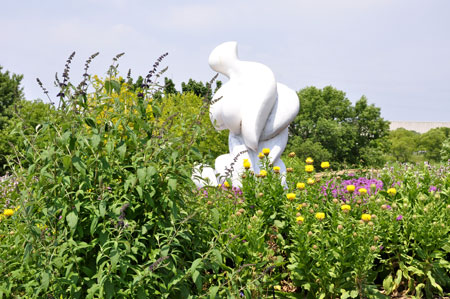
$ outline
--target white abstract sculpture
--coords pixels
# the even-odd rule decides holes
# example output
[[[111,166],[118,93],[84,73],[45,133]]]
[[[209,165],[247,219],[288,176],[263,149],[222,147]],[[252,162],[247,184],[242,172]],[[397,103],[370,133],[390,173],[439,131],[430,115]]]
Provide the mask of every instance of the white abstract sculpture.
[[[276,82],[273,72],[266,66],[260,63],[239,60],[237,52],[237,42],[226,42],[214,48],[209,57],[209,64],[212,69],[224,75],[230,79],[214,94],[210,108],[210,119],[217,130],[229,129],[229,154],[225,154],[218,157],[215,162],[215,170],[210,167],[200,166],[194,169],[193,179],[197,186],[214,185],[221,183],[228,177],[232,178],[233,185],[240,186],[240,176],[244,170],[243,163],[244,159],[248,159],[251,164],[251,169],[256,173],[260,172],[258,155],[264,147],[270,149],[269,159],[273,166],[279,166],[282,173],[287,169],[280,157],[286,146],[288,138],[288,125],[294,120],[299,110],[299,100],[295,91],[282,84]],[[199,177],[204,178],[206,182],[199,179]]]

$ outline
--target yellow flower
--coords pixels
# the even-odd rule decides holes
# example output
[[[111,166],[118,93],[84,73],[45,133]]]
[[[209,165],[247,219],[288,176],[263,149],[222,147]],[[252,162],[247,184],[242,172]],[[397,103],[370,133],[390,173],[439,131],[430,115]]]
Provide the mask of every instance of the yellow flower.
[[[395,196],[397,192],[395,188],[389,188],[387,191],[388,194],[394,196]]]
[[[313,185],[315,182],[314,178],[308,178],[307,181],[308,186],[309,185]]]
[[[273,287],[275,288],[273,289],[280,291],[281,290],[281,286],[277,285]]]
[[[265,170],[261,170],[259,174],[261,177],[266,177],[267,175],[267,171]]]
[[[261,151],[258,155],[259,158],[262,159],[264,158],[264,155]]]
[[[224,184],[225,187],[228,188],[230,187],[230,185],[228,181],[225,181]]]
[[[347,204],[341,206],[341,208],[342,211],[350,211],[351,210],[351,206],[349,205],[345,205]]]
[[[321,164],[321,168],[326,169],[328,169],[330,167],[330,163],[328,162],[322,162]]]
[[[294,193],[290,193],[286,194],[287,199],[292,200],[294,200],[296,198],[296,194]]]
[[[268,148],[264,148],[263,147],[262,152],[265,156],[269,155],[270,151],[270,149]]]
[[[306,189],[305,188],[305,183],[301,182],[298,182],[296,185],[297,189],[302,190]]]
[[[295,208],[298,210],[300,210],[303,206],[304,205],[300,204]]]
[[[367,189],[363,188],[359,188],[358,191],[361,195],[366,195],[367,193]]]
[[[309,157],[304,161],[308,164],[313,164],[314,160],[310,157]]]
[[[305,165],[305,171],[309,173],[313,172],[314,170],[314,166],[312,165]]]
[[[288,155],[288,157],[292,158],[296,156],[295,152],[290,152]]]
[[[325,218],[325,213],[321,212],[317,212],[319,213],[316,213],[315,217],[319,220],[321,220]]]
[[[246,159],[245,161],[244,159],[243,165],[245,169],[249,169],[251,167],[251,163]]]
[[[355,190],[355,186],[353,185],[347,185],[346,188],[349,193],[353,193]]]
[[[279,166],[275,166],[274,168],[273,166],[273,170],[275,173],[279,173],[280,171],[280,167]]]
[[[304,217],[300,216],[298,216],[297,218],[296,216],[296,221],[299,222],[303,222],[304,221]]]
[[[366,222],[370,221],[371,219],[371,215],[369,214],[362,214],[361,219]]]
[[[5,216],[12,216],[14,214],[14,210],[12,209],[5,209],[3,213]]]
[[[287,169],[286,167],[286,172],[290,173],[293,172],[294,169],[290,167],[288,167]]]

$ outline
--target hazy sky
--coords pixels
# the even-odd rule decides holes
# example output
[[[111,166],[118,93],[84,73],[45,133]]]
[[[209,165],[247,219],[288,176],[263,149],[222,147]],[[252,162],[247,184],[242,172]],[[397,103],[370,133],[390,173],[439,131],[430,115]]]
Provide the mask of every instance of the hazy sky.
[[[115,55],[122,52],[127,53],[120,60],[120,69],[124,77],[130,68],[134,76],[147,74],[157,57],[163,53],[169,52],[162,65],[170,67],[166,74],[178,84],[191,78],[206,81],[215,75],[207,63],[209,54],[219,43],[237,40],[240,59],[264,63],[273,70],[278,81],[296,90],[309,86],[323,87],[329,85],[346,92],[349,99],[354,102],[364,95],[382,111],[382,116],[389,120],[450,121],[450,0],[444,0],[247,0],[202,1],[98,0],[57,1],[45,0],[12,1],[0,0],[0,29],[0,63],[6,70],[24,75],[23,85],[27,99],[45,98],[35,79],[39,77],[55,99],[57,91],[53,86],[55,72],[62,73],[65,61],[72,51],[77,51],[72,67],[71,77],[76,83],[80,82],[84,62],[92,53],[101,52],[91,65],[91,73],[103,76]],[[218,78],[226,82],[225,77]]]

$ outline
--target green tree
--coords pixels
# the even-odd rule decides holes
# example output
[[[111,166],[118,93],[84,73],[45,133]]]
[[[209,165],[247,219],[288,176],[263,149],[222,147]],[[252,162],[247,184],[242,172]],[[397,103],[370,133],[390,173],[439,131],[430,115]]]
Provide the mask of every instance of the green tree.
[[[420,134],[416,132],[407,130],[403,128],[399,128],[390,132],[388,138],[390,145],[390,154],[398,161],[402,162],[406,162],[411,161],[411,156],[412,158],[413,153],[418,151],[417,147],[420,136]]]
[[[441,157],[441,161],[445,162],[450,161],[450,135],[443,143],[440,153]]]
[[[380,114],[380,108],[368,104],[367,99],[363,96],[353,107],[344,92],[329,86],[321,89],[310,87],[304,88],[298,92],[300,103],[300,112],[290,127],[290,138],[288,148],[294,151],[301,157],[303,151],[309,152],[304,144],[300,149],[299,144],[311,140],[305,145],[312,145],[308,156],[312,156],[316,162],[320,163],[321,157],[314,157],[317,149],[317,144],[321,144],[321,153],[325,150],[331,155],[330,160],[335,163],[371,165],[383,163],[382,159],[374,158],[373,155],[380,157],[380,153],[385,146],[383,139],[388,133],[389,122],[384,120]]]
[[[0,130],[4,127],[7,121],[11,116],[11,112],[8,108],[15,103],[23,98],[23,90],[20,86],[23,75],[10,74],[9,71],[2,72],[2,66],[0,66]]]
[[[450,128],[436,128],[428,131],[420,136],[419,143],[419,149],[425,151],[425,158],[435,161],[441,161],[441,154],[440,152],[442,148],[443,143],[450,134]]]

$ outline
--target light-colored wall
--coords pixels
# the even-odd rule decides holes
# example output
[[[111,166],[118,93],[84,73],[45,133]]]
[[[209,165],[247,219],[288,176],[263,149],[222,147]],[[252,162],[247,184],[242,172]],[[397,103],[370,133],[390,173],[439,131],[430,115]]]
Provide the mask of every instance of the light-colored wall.
[[[441,127],[449,127],[450,129],[450,122],[422,122],[402,121],[391,121],[390,124],[390,130],[394,130],[399,128],[403,128],[409,130],[415,131],[419,133],[424,133],[431,129]]]

